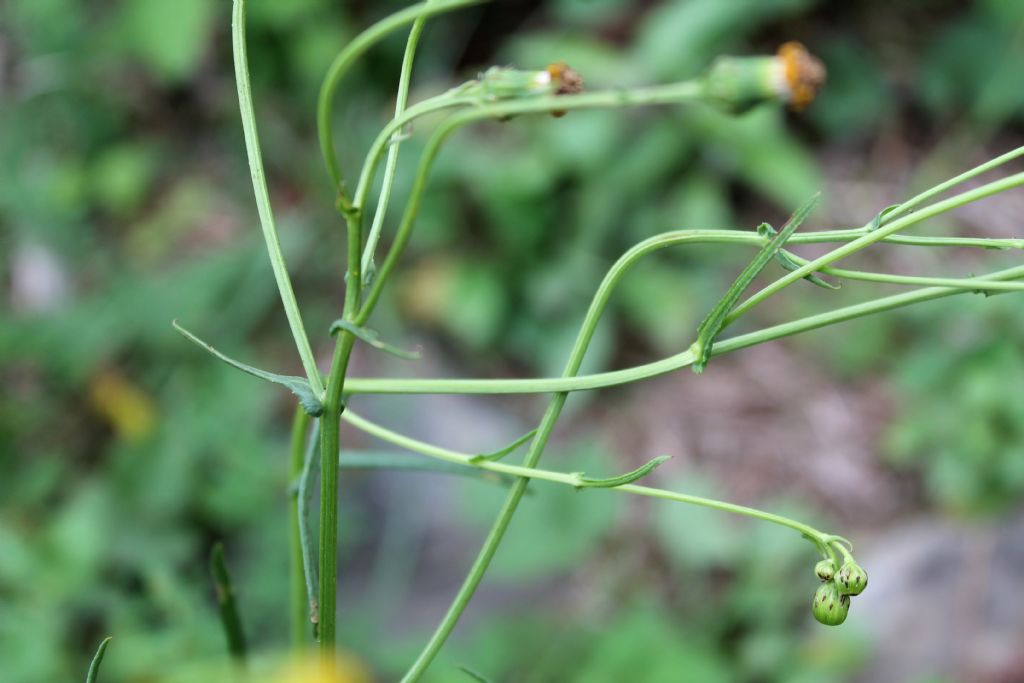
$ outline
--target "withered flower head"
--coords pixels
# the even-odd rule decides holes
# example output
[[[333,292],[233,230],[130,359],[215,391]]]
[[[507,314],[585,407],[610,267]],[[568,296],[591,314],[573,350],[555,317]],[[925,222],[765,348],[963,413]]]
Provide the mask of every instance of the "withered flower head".
[[[826,68],[820,60],[809,53],[803,44],[792,40],[781,45],[777,52],[778,67],[781,73],[783,94],[788,93],[788,100],[793,109],[801,110],[812,102],[826,81]]]
[[[546,67],[546,73],[550,76],[555,95],[577,94],[583,92],[584,86],[584,82],[581,74],[567,65],[564,61],[550,64]],[[564,116],[565,110],[555,110],[551,113],[556,117]]]

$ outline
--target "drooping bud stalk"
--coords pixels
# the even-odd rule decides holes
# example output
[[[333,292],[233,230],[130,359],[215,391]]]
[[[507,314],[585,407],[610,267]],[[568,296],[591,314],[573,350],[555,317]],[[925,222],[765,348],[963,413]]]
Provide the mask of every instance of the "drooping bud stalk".
[[[834,581],[840,593],[844,595],[859,595],[866,588],[868,581],[868,576],[865,570],[856,563],[851,560],[847,560],[836,574]]]
[[[815,569],[815,573],[820,580],[825,581],[830,581],[833,577],[835,573],[835,564],[832,559],[823,559],[816,564]]]
[[[502,67],[494,66],[481,73],[476,80],[461,85],[456,90],[459,94],[479,95],[483,100],[494,101],[548,95],[561,95],[576,94],[583,91],[583,77],[564,62],[556,62],[547,66],[544,70],[536,71],[521,70],[510,67]],[[564,115],[564,111],[552,111],[555,116]]]
[[[849,611],[850,599],[849,595],[841,595],[835,583],[831,581],[826,581],[820,585],[815,594],[812,606],[812,612],[817,621],[825,625],[834,626],[842,624],[845,620]]]
[[[781,46],[775,56],[747,57],[723,56],[714,62],[705,78],[708,95],[720,104],[734,111],[743,111],[759,103],[767,101],[782,101],[798,111],[811,103],[825,82],[826,70],[822,62],[808,52],[804,46],[797,42],[787,42]]]

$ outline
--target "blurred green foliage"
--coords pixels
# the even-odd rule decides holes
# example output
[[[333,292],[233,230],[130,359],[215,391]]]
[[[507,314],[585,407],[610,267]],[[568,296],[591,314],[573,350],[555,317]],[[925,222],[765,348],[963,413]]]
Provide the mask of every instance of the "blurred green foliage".
[[[0,658],[5,682],[80,678],[101,636],[115,634],[102,674],[111,680],[148,680],[168,663],[216,659],[224,652],[205,568],[210,543],[224,537],[238,577],[243,614],[258,649],[284,642],[287,587],[285,437],[288,398],[212,362],[171,331],[175,316],[231,354],[283,372],[298,370],[255,227],[230,68],[227,3],[210,0],[6,0],[0,7],[0,227],[0,274],[10,286],[0,327],[0,502]],[[782,40],[798,37],[826,59],[832,78],[822,97],[803,117],[762,108],[735,119],[701,107],[629,113],[575,112],[569,117],[483,125],[455,136],[442,155],[385,324],[398,336],[406,325],[444,341],[468,373],[512,367],[531,374],[558,372],[593,288],[618,252],[653,232],[682,227],[740,227],[783,216],[822,184],[818,149],[860,156],[881,131],[915,131],[906,142],[941,149],[929,162],[936,173],[960,166],[963,147],[937,145],[947,135],[968,149],[983,148],[1024,122],[1024,92],[1018,86],[1020,2],[995,0],[931,11],[921,2],[814,3],[809,0],[666,0],[639,7],[625,0],[549,0],[530,8],[481,9],[430,22],[413,97],[452,85],[494,62],[534,68],[562,58],[583,73],[591,89],[693,76],[721,52],[771,51]],[[501,680],[566,681],[677,680],[681,670],[702,681],[816,681],[853,672],[865,655],[857,637],[804,629],[813,582],[802,548],[765,527],[736,526],[721,516],[661,506],[648,532],[622,533],[628,518],[615,494],[562,491],[542,486],[517,519],[488,581],[501,586],[586,584],[588,600],[471,613],[431,680],[447,681],[459,663]],[[888,319],[859,323],[855,341],[840,332],[814,352],[840,376],[892,369],[904,404],[885,447],[892,463],[919,469],[930,499],[957,509],[986,509],[1018,499],[1024,485],[1022,415],[1014,389],[1022,375],[1020,316],[1013,296],[976,305],[927,307],[895,325]],[[313,140],[313,107],[320,78],[337,48],[356,31],[401,2],[251,1],[249,38],[257,112],[288,255],[312,337],[322,347],[339,298],[342,239]],[[737,270],[699,251],[657,257],[630,275],[594,342],[589,367],[679,350]],[[376,50],[348,83],[338,117],[349,174],[390,109],[403,42],[397,37]],[[429,624],[383,638],[380,595],[409,595],[413,558],[403,554],[407,568],[375,580],[393,582],[343,611],[343,640],[387,677],[400,671],[421,644]],[[392,509],[381,523],[356,480],[344,497],[346,557],[370,552],[381,525],[413,523]],[[451,495],[465,500],[464,525],[479,536],[496,503],[493,488],[460,481]],[[404,144],[395,197],[405,197],[423,135]],[[619,470],[598,443],[570,448],[579,462]],[[52,283],[34,296],[40,257]]]

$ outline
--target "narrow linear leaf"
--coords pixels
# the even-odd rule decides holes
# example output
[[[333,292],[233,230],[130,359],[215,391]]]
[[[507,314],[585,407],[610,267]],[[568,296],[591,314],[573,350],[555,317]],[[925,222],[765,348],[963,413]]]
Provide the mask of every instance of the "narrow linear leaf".
[[[498,461],[510,454],[534,437],[538,430],[534,429],[520,437],[507,446],[499,450],[490,453],[476,454],[470,458],[470,463],[476,464],[477,463],[487,461],[493,462]]]
[[[358,326],[346,320],[340,319],[333,322],[330,328],[331,336],[342,330],[347,331],[374,348],[406,360],[418,360],[421,354],[417,351],[407,351],[385,342],[380,339],[377,331],[367,328]]]
[[[704,369],[710,357],[715,339],[721,330],[725,319],[749,285],[766,266],[769,261],[779,252],[784,244],[806,218],[817,203],[820,197],[819,192],[798,208],[776,236],[765,244],[754,258],[735,280],[723,297],[703,320],[698,329],[697,339],[691,348],[695,358],[692,368],[695,374],[700,374]]]
[[[213,578],[222,626],[226,639],[229,653],[237,663],[244,664],[246,656],[246,642],[230,575],[227,567],[222,543],[217,542],[213,547],[211,553],[211,573]]]
[[[324,408],[320,400],[311,389],[308,381],[303,377],[281,375],[262,370],[235,360],[225,355],[178,324],[176,320],[171,323],[175,329],[187,339],[229,365],[253,376],[285,387],[298,397],[298,398],[305,411],[316,418],[323,413]]]
[[[874,231],[881,227],[885,222],[886,216],[901,206],[900,204],[894,204],[885,208],[877,214],[867,226],[867,231],[870,232]]]
[[[108,636],[99,645],[88,670],[86,679],[86,683],[96,683],[100,666],[112,637]]]
[[[342,450],[339,456],[339,466],[343,468],[364,470],[383,469],[427,472],[468,477],[508,485],[514,482],[514,477],[456,463],[427,459],[419,455],[391,451],[351,450]]]
[[[477,672],[465,666],[458,666],[459,670],[461,671],[471,678],[479,683],[491,683],[490,680]]]
[[[578,488],[612,488],[635,482],[648,474],[665,462],[670,459],[670,456],[664,455],[655,458],[638,468],[629,472],[615,477],[600,479],[591,478],[580,474]]]
[[[780,249],[776,255],[776,259],[780,266],[787,271],[792,272],[800,268],[801,264],[797,262],[789,252],[784,249]],[[837,290],[841,289],[841,285],[832,283],[827,281],[813,273],[809,273],[803,279],[820,287],[832,290]],[[768,237],[774,237],[778,233],[769,223],[762,223],[758,228],[758,232],[761,236]]]

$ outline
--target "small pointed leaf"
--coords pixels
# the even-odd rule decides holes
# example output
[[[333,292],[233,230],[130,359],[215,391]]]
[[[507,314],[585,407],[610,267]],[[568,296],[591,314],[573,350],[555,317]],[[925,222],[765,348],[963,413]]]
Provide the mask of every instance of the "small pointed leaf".
[[[580,475],[577,488],[612,488],[635,482],[648,474],[665,462],[670,459],[670,456],[664,455],[655,458],[638,468],[630,472],[614,477],[602,479],[597,479]]]
[[[324,412],[323,404],[311,389],[307,380],[301,377],[281,375],[262,370],[235,360],[225,355],[178,324],[176,320],[171,323],[175,329],[187,339],[229,365],[246,373],[256,377],[285,387],[297,396],[305,411],[316,418]]]
[[[776,255],[776,259],[780,266],[788,272],[793,272],[802,266],[795,260],[791,254],[782,248]],[[832,283],[827,281],[813,273],[807,275],[803,278],[809,282],[823,288],[834,290],[840,289],[841,285]],[[773,237],[778,233],[769,223],[762,223],[758,228],[758,234],[764,237]]]
[[[534,429],[520,437],[510,444],[499,450],[489,453],[477,454],[470,458],[470,463],[475,464],[485,461],[498,461],[513,452],[526,442],[533,438],[537,430]]]
[[[894,204],[885,208],[877,214],[867,226],[867,231],[870,232],[874,231],[881,227],[884,223],[887,215],[900,207],[900,204]]]
[[[329,331],[333,335],[342,330],[347,331],[374,348],[406,360],[418,360],[421,354],[417,351],[406,351],[381,340],[377,331],[367,328],[358,326],[348,321],[340,319],[333,322]]]

